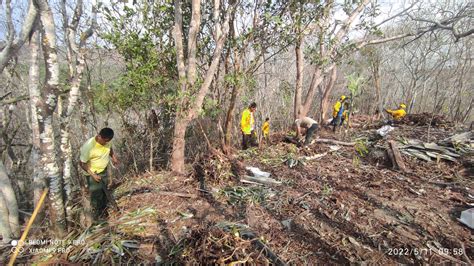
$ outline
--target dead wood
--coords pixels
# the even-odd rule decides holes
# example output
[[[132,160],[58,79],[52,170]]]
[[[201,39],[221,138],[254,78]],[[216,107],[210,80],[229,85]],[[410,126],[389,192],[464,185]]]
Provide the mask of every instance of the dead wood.
[[[390,149],[388,152],[389,154],[389,156],[392,161],[393,166],[398,169],[405,173],[406,171],[407,173],[407,169],[404,163],[403,159],[397,146],[395,141],[393,140],[389,140],[391,141],[388,141]]]
[[[355,142],[344,142],[336,140],[328,139],[323,139],[319,138],[314,141],[317,143],[324,143],[337,145],[346,146],[354,146],[355,144]]]

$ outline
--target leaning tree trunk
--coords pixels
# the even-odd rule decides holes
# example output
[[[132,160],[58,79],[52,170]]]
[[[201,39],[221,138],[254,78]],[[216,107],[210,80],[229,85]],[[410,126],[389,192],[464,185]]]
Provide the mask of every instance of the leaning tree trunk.
[[[3,161],[0,160],[0,215],[1,213],[0,222],[0,233],[2,234],[4,241],[12,237],[18,237],[20,232],[19,225],[19,217],[18,206],[14,190],[7,174],[4,166]]]
[[[49,181],[49,185],[50,189],[49,196],[51,204],[50,213],[55,233],[58,237],[62,237],[65,233],[67,228],[64,202],[63,197],[63,190],[62,177],[58,165],[56,155],[56,148],[53,124],[53,114],[57,104],[59,80],[59,66],[57,54],[56,37],[55,26],[52,12],[46,0],[35,0],[40,14],[40,20],[43,28],[42,37],[42,43],[44,58],[46,66],[45,84],[42,90],[42,98],[38,103],[40,135],[41,143],[41,160],[46,175]]]
[[[311,83],[305,98],[304,102],[301,107],[300,116],[302,117],[307,116],[312,106],[316,91],[316,88],[320,85],[324,78],[325,74],[324,72],[323,74],[323,67],[321,66],[316,66],[316,68],[313,74]],[[328,69],[328,71],[333,69],[332,68],[335,66],[334,62]]]
[[[369,4],[370,0],[362,0],[358,5],[341,24],[341,27],[334,33],[334,37],[330,41],[331,45],[327,47],[324,46],[324,42],[320,42],[320,50],[319,55],[322,62],[328,59],[331,63],[325,65],[322,63],[316,64],[312,77],[311,83],[302,106],[301,112],[300,116],[307,116],[307,115],[311,108],[316,90],[316,88],[320,85],[327,73],[335,67],[335,63],[332,59],[338,55],[338,50],[340,47],[343,40],[347,35],[357,17],[359,16],[365,7]],[[326,13],[323,19],[323,24],[326,24],[329,18],[330,11]],[[329,1],[328,7],[330,8],[334,3],[334,1]],[[322,27],[326,29],[326,26]]]
[[[327,113],[329,109],[330,105],[329,101],[329,97],[335,85],[337,78],[337,66],[334,66],[333,70],[332,68],[330,79],[328,84],[322,95],[321,100],[321,111],[320,122],[323,123],[327,118]]]

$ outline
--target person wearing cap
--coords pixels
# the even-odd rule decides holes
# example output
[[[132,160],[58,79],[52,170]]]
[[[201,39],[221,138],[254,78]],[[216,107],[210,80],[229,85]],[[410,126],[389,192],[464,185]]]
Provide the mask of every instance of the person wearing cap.
[[[254,129],[255,126],[254,113],[256,110],[257,104],[253,101],[249,106],[249,107],[244,110],[242,114],[241,121],[242,143],[242,149],[244,150],[248,148],[253,144],[252,141],[252,136],[255,134]]]
[[[316,121],[309,117],[302,117],[304,118],[296,119],[294,123],[294,124],[296,128],[296,137],[299,138],[301,134],[301,128],[305,128],[306,130],[304,145],[305,146],[309,144],[314,133],[318,128],[318,124]]]
[[[335,124],[337,120],[338,117],[342,117],[343,112],[344,110],[341,111],[341,108],[344,108],[343,102],[344,103],[347,97],[344,95],[342,95],[338,101],[334,104],[333,109],[333,119],[331,122],[331,124]],[[338,122],[340,122],[339,120]],[[341,116],[338,116],[339,115]]]
[[[347,97],[343,94],[338,101],[334,104],[333,109],[333,118],[331,122],[331,125],[333,125],[333,131],[335,131],[337,126],[341,126],[344,122],[346,119],[348,115],[347,108],[348,110],[348,104],[347,106],[346,101]]]
[[[385,109],[386,112],[392,116],[392,117],[395,121],[399,121],[404,117],[406,116],[406,105],[402,103],[399,106],[399,108],[395,110]]]

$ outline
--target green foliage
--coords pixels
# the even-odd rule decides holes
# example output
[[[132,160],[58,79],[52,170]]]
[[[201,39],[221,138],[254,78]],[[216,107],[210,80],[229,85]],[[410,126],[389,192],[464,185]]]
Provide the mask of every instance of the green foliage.
[[[354,147],[356,151],[359,155],[363,157],[367,155],[368,153],[367,140],[365,139],[358,139],[356,142]]]
[[[248,187],[236,186],[234,187],[227,187],[221,190],[220,194],[228,198],[227,202],[231,205],[235,205],[248,203],[252,204],[264,202],[268,198],[271,191],[270,189],[258,186],[259,187]]]
[[[333,191],[333,188],[329,185],[326,183],[322,186],[321,193],[323,197],[327,197],[331,195]]]
[[[348,83],[347,87],[351,93],[352,97],[354,97],[358,95],[362,86],[364,79],[363,77],[356,73],[353,73],[346,77]]]
[[[216,99],[206,98],[204,101],[202,110],[201,111],[200,115],[203,116],[214,118],[217,118],[223,111],[222,107],[220,106],[218,101]]]
[[[124,6],[120,12],[106,7],[102,8],[103,14],[111,26],[107,31],[102,33],[101,37],[109,43],[123,58],[125,62],[125,72],[116,80],[108,84],[100,84],[94,87],[94,97],[99,109],[126,109],[130,107],[137,108],[147,108],[157,103],[163,103],[167,105],[173,105],[177,98],[177,73],[175,61],[175,50],[169,34],[169,30],[173,24],[173,14],[172,3],[165,2],[159,3],[143,3],[131,6]]]
[[[305,59],[310,61],[311,64],[321,66],[327,66],[330,62],[329,58],[325,57],[322,57],[319,52],[319,44],[315,44],[313,45],[309,45],[304,51]]]
[[[356,155],[357,156],[354,156],[352,160],[352,164],[354,168],[359,168],[360,166],[360,157]]]

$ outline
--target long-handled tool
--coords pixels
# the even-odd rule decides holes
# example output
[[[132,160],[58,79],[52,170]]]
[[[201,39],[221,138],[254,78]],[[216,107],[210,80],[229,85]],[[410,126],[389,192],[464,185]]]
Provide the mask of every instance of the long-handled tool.
[[[12,256],[9,261],[8,266],[13,266],[18,254],[22,248],[24,244],[24,242],[33,223],[44,201],[49,190],[47,187],[43,192],[37,205],[30,219],[29,220],[25,230],[22,235],[18,243]]]

